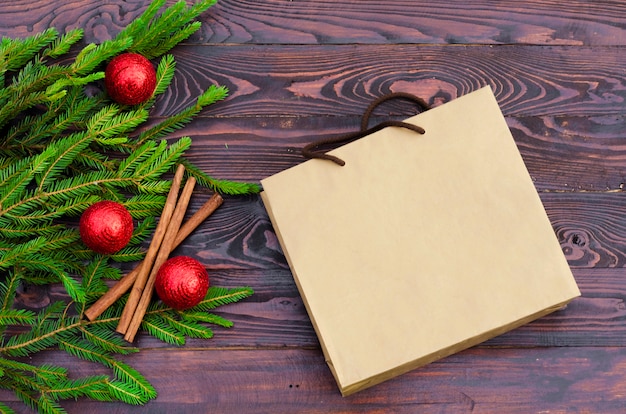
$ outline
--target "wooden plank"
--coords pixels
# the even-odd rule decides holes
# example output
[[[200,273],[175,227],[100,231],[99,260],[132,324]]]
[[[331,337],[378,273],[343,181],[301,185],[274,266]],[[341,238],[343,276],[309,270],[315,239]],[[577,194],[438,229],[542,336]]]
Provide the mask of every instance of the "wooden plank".
[[[230,90],[230,97],[204,111],[207,116],[333,116],[360,115],[373,99],[389,92],[400,91],[417,94],[433,106],[491,84],[504,114],[508,116],[546,115],[621,116],[626,108],[626,91],[623,80],[623,69],[626,65],[626,49],[609,47],[466,46],[376,45],[235,45],[229,46],[189,45],[178,47],[174,53],[179,64],[175,82],[177,87],[162,96],[152,114],[156,116],[166,116],[191,104],[200,93],[214,83],[225,86]]]
[[[85,32],[84,39],[86,43],[101,43],[111,38],[118,33],[145,10],[149,3],[144,1],[106,2],[83,0],[55,1],[35,0],[24,2],[3,2],[0,6],[0,36],[20,37],[21,38],[34,35],[52,27],[63,33],[74,28],[83,28]]]
[[[238,346],[317,346],[317,340],[266,213],[257,197],[231,198],[174,253],[195,256],[208,267],[213,285],[219,286],[251,286],[257,294],[243,302],[220,309],[218,313],[235,322],[235,328],[228,330],[217,328],[215,337],[209,341],[192,340],[188,346],[203,348]],[[622,219],[626,201],[620,193],[585,192],[579,193],[544,192],[541,196],[553,226],[583,294],[565,309],[491,341],[485,346],[621,346],[626,340],[626,307],[624,303],[626,284],[622,270],[626,262],[626,225]],[[69,299],[61,285],[48,288],[29,287],[19,292],[18,305],[39,310],[53,301]],[[144,335],[137,344],[141,347],[165,347],[165,345]],[[198,205],[204,200],[195,198],[193,204]]]
[[[507,122],[536,186],[540,191],[585,192],[621,192],[624,187],[626,172],[626,154],[624,142],[626,127],[626,118],[621,115],[607,115],[592,116],[570,116],[508,117]]]
[[[624,85],[626,10],[621,3],[483,1],[459,3],[364,0],[360,2],[270,0],[263,2],[223,0],[202,16],[203,29],[174,51],[179,67],[172,89],[158,99],[151,123],[191,104],[200,92],[215,82],[230,87],[230,98],[208,108],[187,128],[171,136],[193,135],[189,158],[215,177],[256,181],[303,161],[297,151],[309,141],[357,129],[360,115],[372,98],[397,90],[416,93],[435,106],[486,85],[492,85],[583,294],[565,309],[478,346],[350,398],[341,398],[321,354],[317,339],[259,197],[229,197],[223,207],[176,252],[196,257],[208,266],[216,286],[252,286],[257,293],[247,300],[219,309],[220,314],[236,323],[232,329],[217,328],[212,340],[190,340],[185,347],[175,348],[142,334],[137,344],[143,352],[124,358],[154,382],[160,397],[136,412],[410,412],[622,412],[626,399],[626,331],[625,280],[626,248],[623,189],[626,172],[624,144],[626,93]],[[102,42],[121,30],[147,6],[147,1],[101,2],[90,0],[46,1],[0,3],[0,35],[25,36],[52,26],[62,29],[84,27],[86,42]],[[75,376],[111,372],[55,350],[34,354],[32,362],[66,365]],[[20,305],[40,310],[52,301],[68,299],[63,287],[32,288],[24,285],[20,291]],[[69,412],[128,412],[129,406],[82,400],[64,403]],[[399,102],[379,110],[377,120],[411,115],[413,108]],[[26,409],[9,393],[0,389],[0,398],[22,413]],[[200,205],[206,192],[192,202],[192,209]]]
[[[147,350],[123,359],[147,377],[157,390],[158,398],[141,407],[132,408],[137,413],[173,412],[180,413],[214,412],[260,413],[306,413],[329,412],[349,412],[362,411],[379,413],[398,412],[438,413],[443,412],[486,412],[517,413],[540,412],[615,412],[623,407],[626,389],[623,379],[626,374],[626,348],[581,348],[471,349],[421,368],[346,398],[341,397],[319,349],[197,350]],[[68,367],[74,376],[108,372],[87,362],[76,363],[61,352],[38,353],[32,363],[39,363],[49,359]],[[82,400],[62,403],[69,412],[90,412],[97,409],[111,413],[127,412],[129,406],[107,403],[96,403]],[[0,399],[19,408],[14,396],[0,389]]]
[[[244,43],[299,43],[303,44],[354,43],[384,44],[395,43],[426,43],[472,44],[479,43],[493,44],[512,43],[552,45],[560,44],[577,45],[623,45],[626,39],[623,22],[626,17],[626,12],[619,4],[598,6],[584,1],[557,3],[541,0],[524,2],[500,1],[495,4],[487,1],[455,2],[453,7],[445,1],[413,2],[404,0],[344,2],[328,1],[304,2],[276,0],[262,2],[221,0],[208,16],[202,39],[213,42]]]
[[[367,45],[285,46],[227,46],[188,45],[178,47],[174,53],[178,64],[173,86],[160,96],[151,112],[152,117],[169,116],[193,104],[198,96],[211,85],[218,84],[229,88],[229,98],[204,110],[202,115],[212,117],[311,117],[360,116],[373,99],[390,92],[401,91],[416,94],[435,106],[488,85],[492,87],[505,116],[549,116],[572,115],[595,117],[595,121],[609,123],[612,116],[620,118],[626,109],[626,89],[622,80],[622,71],[626,64],[626,50],[622,48],[600,48],[513,46],[443,46],[389,45],[384,47]],[[392,104],[383,110],[393,111],[399,107]]]
[[[580,0],[564,4],[540,0],[524,2],[505,1],[494,4],[486,0],[455,4],[453,8],[446,2],[409,2],[405,0],[344,2],[329,1],[301,2],[284,0],[256,1],[241,1],[222,0],[201,17],[203,28],[189,42],[265,44],[269,43],[316,44],[366,43],[373,44],[408,43],[486,44],[593,45],[625,45],[626,37],[623,23],[626,18],[626,12],[619,3],[598,5]],[[148,3],[144,1],[103,3],[86,0],[73,0],[60,3],[38,0],[25,3],[5,2],[0,6],[0,35],[25,37],[51,26],[63,31],[79,24],[86,29],[85,38],[86,42],[101,42],[112,37],[143,11]]]
[[[573,192],[577,191],[594,192],[621,192],[626,179],[626,147],[623,142],[626,135],[626,117],[617,114],[590,116],[508,116],[506,119],[537,189],[542,192]],[[171,135],[172,139],[184,135],[192,136],[193,144],[187,155],[190,159],[208,173],[216,177],[255,182],[305,161],[299,152],[307,143],[359,130],[360,124],[360,115],[344,116],[284,116],[270,117],[200,117],[183,130]],[[378,116],[372,119],[372,125],[387,119],[402,119],[415,114],[415,108],[408,105],[391,108],[391,113],[385,115],[386,108],[382,108]],[[262,205],[252,204],[254,208],[263,209]]]
[[[315,347],[319,344],[306,310],[289,271],[249,270],[245,272],[220,272],[212,279],[216,286],[250,285],[257,293],[244,301],[219,308],[216,313],[234,322],[234,327],[228,329],[213,326],[215,336],[209,340],[188,340],[186,347],[202,349],[237,347]],[[555,346],[622,346],[626,341],[626,306],[624,300],[626,293],[626,283],[622,268],[603,268],[597,269],[575,268],[573,272],[582,294],[565,308],[484,343],[486,347]],[[32,309],[40,309],[52,301],[69,300],[61,285],[46,289],[31,288],[19,292],[17,305]],[[135,344],[141,348],[164,348],[170,346],[142,333]],[[18,329],[12,329],[8,333],[15,333]]]
[[[243,199],[231,198],[215,213],[215,217],[200,226],[174,253],[189,255],[198,259],[216,275],[216,280],[220,280],[219,274],[229,286],[251,283],[258,277],[260,272],[267,272],[272,284],[265,285],[261,288],[264,294],[289,292],[293,287],[278,282],[288,267],[266,212],[258,196],[250,196]],[[570,265],[575,268],[618,268],[626,266],[626,224],[622,218],[626,205],[626,200],[621,193],[585,192],[581,193],[559,192],[548,192],[540,194],[549,218]],[[130,269],[133,264],[126,264],[123,269]],[[195,200],[193,204],[197,204],[202,200]]]
[[[205,45],[180,45],[174,52],[178,64],[173,87],[158,98],[156,106],[150,111],[153,117],[169,116],[193,104],[198,96],[211,85],[218,84],[229,88],[229,98],[205,109],[201,115],[215,117],[259,117],[360,116],[373,99],[390,92],[402,91],[418,95],[434,107],[487,85],[491,85],[505,116],[552,116],[567,115],[594,116],[598,123],[603,116],[607,124],[613,116],[620,118],[626,108],[626,92],[622,80],[622,69],[626,64],[626,51],[622,48],[599,48],[515,46],[445,46],[391,45],[382,47],[369,45],[281,46],[270,45],[254,46],[239,45],[224,47]],[[385,110],[397,110],[399,104],[390,104]]]

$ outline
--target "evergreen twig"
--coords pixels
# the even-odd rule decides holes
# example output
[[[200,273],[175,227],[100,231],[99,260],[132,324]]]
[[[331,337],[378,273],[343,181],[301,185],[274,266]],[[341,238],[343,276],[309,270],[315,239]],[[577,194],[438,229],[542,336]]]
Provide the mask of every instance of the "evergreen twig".
[[[227,88],[212,85],[189,107],[138,133],[137,128],[147,121],[156,97],[166,91],[173,78],[176,65],[173,55],[165,54],[200,27],[194,19],[214,4],[216,0],[201,0],[190,6],[182,0],[163,10],[166,0],[155,0],[144,13],[114,38],[99,45],[89,44],[78,51],[71,63],[58,64],[82,38],[84,31],[77,29],[61,35],[53,27],[27,39],[3,38],[0,42],[0,388],[11,390],[26,406],[42,413],[63,413],[62,401],[81,397],[102,401],[120,401],[130,404],[142,404],[156,397],[156,391],[143,375],[116,357],[139,351],[114,332],[123,307],[124,298],[93,322],[83,319],[83,312],[107,290],[105,281],[121,278],[118,262],[141,260],[144,254],[141,246],[153,232],[155,221],[163,207],[171,182],[164,177],[180,162],[204,186],[225,194],[247,194],[259,191],[259,185],[214,179],[185,159],[184,154],[191,144],[189,136],[167,141],[168,135],[182,128],[206,107],[226,97]],[[179,312],[155,302],[148,311],[143,326],[148,333],[165,342],[182,345],[186,338],[212,338],[213,332],[207,325],[230,327],[232,322],[210,312],[217,307],[250,297],[252,290],[246,287],[230,289],[211,287],[204,301],[189,311]],[[158,60],[156,89],[151,100],[135,107],[121,106],[110,101],[105,93],[87,94],[84,88],[102,83],[105,62],[125,50],[141,53],[150,59]],[[90,205],[102,199],[111,199],[124,203],[137,223],[130,244],[115,255],[104,256],[90,251],[82,244],[76,224],[78,216]],[[73,378],[65,367],[47,364],[36,366],[18,359],[50,348],[58,348],[77,358],[100,364],[110,370],[110,375],[96,375]],[[65,288],[68,301],[53,303],[38,313],[15,306],[20,287],[30,284],[56,284]],[[0,413],[13,412],[7,403],[0,403]]]

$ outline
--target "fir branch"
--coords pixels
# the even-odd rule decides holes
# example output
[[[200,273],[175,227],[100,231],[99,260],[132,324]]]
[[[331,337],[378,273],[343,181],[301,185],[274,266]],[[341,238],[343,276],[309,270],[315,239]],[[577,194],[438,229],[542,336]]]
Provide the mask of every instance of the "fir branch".
[[[63,399],[74,399],[85,396],[89,397],[94,393],[99,391],[106,387],[108,377],[104,375],[97,375],[99,376],[94,376],[77,379],[66,379],[56,382],[53,386],[46,389],[44,395],[53,401],[57,401]]]
[[[14,411],[4,404],[5,403],[0,402],[0,414],[15,414],[15,411]]]
[[[37,237],[37,238],[15,245],[12,250],[4,251],[0,251],[0,269],[8,268],[17,263],[20,263],[24,258],[36,253],[45,247],[46,241],[45,237]]]
[[[3,126],[10,122],[21,113],[39,104],[44,104],[49,103],[50,99],[49,95],[45,93],[46,88],[52,84],[57,80],[64,77],[71,77],[73,74],[68,66],[58,65],[48,66],[41,63],[28,62],[18,73],[14,78],[12,83],[5,88],[0,90],[0,104],[5,105],[10,101],[11,105],[1,108],[0,113],[0,125]]]
[[[79,282],[71,276],[60,266],[52,266],[48,260],[47,263],[47,271],[52,274],[56,275],[63,285],[66,291],[74,301],[79,302],[83,302],[86,296],[86,292],[82,288]]]
[[[225,328],[229,328],[233,326],[233,322],[215,314],[203,312],[191,312],[189,311],[182,314],[181,317],[186,320],[197,322],[209,323],[220,326]]]
[[[81,359],[106,365],[109,364],[108,355],[101,350],[98,346],[88,341],[81,337],[67,334],[57,334],[58,340],[58,347],[69,354]]]
[[[92,133],[96,134],[100,137],[110,137],[128,132],[136,128],[147,120],[149,115],[147,111],[139,109],[120,113],[118,107],[113,105],[104,108],[90,119],[87,124],[88,130]]]
[[[79,315],[83,313],[85,309],[86,301],[93,297],[102,295],[107,291],[107,287],[103,280],[104,278],[105,271],[108,267],[109,259],[106,255],[96,255],[92,261],[85,268],[82,274],[82,280],[81,284],[83,289],[87,294],[86,300],[80,304]]]
[[[137,226],[133,233],[133,235],[129,243],[130,246],[134,246],[142,244],[153,232],[156,226],[155,215],[148,217],[141,221],[139,221]],[[135,212],[131,212],[131,215],[136,214],[138,217],[142,216]],[[108,279],[115,279],[109,276]],[[162,212],[162,207],[158,210]]]
[[[188,124],[202,109],[226,96],[226,88],[211,86],[192,106],[140,133],[135,132],[147,119],[154,97],[142,105],[127,107],[112,103],[104,93],[91,93],[91,84],[101,83],[103,66],[112,56],[131,49],[156,59],[199,29],[200,25],[192,20],[213,4],[214,0],[198,2],[189,8],[182,0],[159,14],[166,0],[156,0],[132,23],[113,40],[83,47],[70,64],[64,65],[48,61],[63,57],[84,35],[80,28],[60,36],[54,29],[23,40],[0,39],[0,178],[0,377],[0,387],[12,390],[26,405],[41,412],[64,412],[58,401],[70,398],[84,397],[104,401],[118,400],[133,404],[142,404],[157,396],[155,390],[140,373],[113,356],[139,351],[126,345],[114,331],[124,303],[124,298],[94,322],[81,319],[85,308],[106,290],[105,280],[121,278],[121,271],[113,262],[140,260],[145,254],[141,247],[152,232],[171,182],[163,178],[178,163],[184,163],[200,183],[223,193],[244,194],[258,191],[258,186],[213,179],[184,159],[184,152],[192,145],[189,137],[167,141],[168,135]],[[123,202],[136,220],[140,220],[129,245],[117,254],[104,257],[89,250],[80,242],[77,229],[70,223],[90,205],[103,198]],[[184,343],[186,337],[209,338],[214,334],[204,323],[232,327],[232,321],[201,311],[245,298],[253,292],[248,288],[222,291],[213,287],[201,307],[178,313],[156,302],[146,317],[148,332],[163,340]],[[36,367],[12,358],[28,356],[54,346],[78,358],[98,363],[112,371],[112,377],[97,376],[69,379],[65,368],[50,366]],[[71,301],[54,303],[38,313],[13,308],[20,284],[62,284]],[[172,81],[176,67],[173,55],[165,55],[158,63],[155,96],[164,93]],[[8,334],[7,326],[28,327],[23,332]]]
[[[168,148],[165,141],[155,148],[147,159],[135,167],[132,177],[126,169],[123,178],[109,171],[98,171],[79,175],[51,183],[47,191],[42,191],[27,193],[19,201],[15,201],[16,195],[10,199],[15,203],[4,209],[4,215],[26,205],[35,205],[45,203],[64,203],[69,199],[89,195],[99,191],[103,187],[116,186],[122,188],[126,188],[130,186],[137,186],[140,190],[145,191],[149,189],[150,185],[143,185],[142,181],[157,178],[178,162],[183,153],[191,144],[191,140],[187,137],[183,137]],[[5,205],[5,200],[19,189],[23,189],[32,179],[35,172],[38,172],[45,166],[40,158],[44,160],[48,158],[48,154],[44,153],[33,161],[33,170],[24,172],[24,177],[16,182],[22,186],[11,189],[4,199],[0,199],[0,205]],[[160,192],[164,191],[159,187]]]
[[[11,309],[0,312],[0,326],[13,325],[28,325],[33,323],[35,316],[33,312],[27,310],[21,309]]]
[[[135,179],[128,177],[119,178],[115,174],[108,171],[96,171],[75,176],[51,183],[51,186],[45,191],[31,192],[25,192],[20,200],[5,208],[2,213],[6,215],[23,208],[27,208],[50,204],[64,204],[69,200],[76,198],[87,197],[91,195],[100,193],[106,186],[118,186],[121,188],[126,188],[135,184]]]
[[[44,50],[43,55],[45,57],[57,58],[69,52],[70,48],[79,41],[83,38],[84,33],[84,29],[73,29],[59,37],[53,42],[50,47]]]
[[[110,381],[107,383],[108,387],[109,393],[117,399],[127,404],[132,405],[141,405],[146,403],[149,399],[144,396],[141,388],[125,382],[121,381]]]
[[[176,329],[171,329],[171,326],[158,314],[147,313],[141,323],[141,327],[156,338],[164,342],[174,345],[181,346],[185,344],[185,336]]]
[[[6,232],[8,238],[11,234],[18,235],[18,232],[27,230],[32,225],[30,234],[36,234],[45,235],[55,232],[63,231],[66,228],[58,224],[53,223],[52,219],[66,216],[71,217],[83,212],[86,208],[100,199],[97,195],[86,194],[71,200],[66,200],[56,206],[46,203],[44,199],[34,198],[25,203],[20,203],[6,212],[4,218],[0,217],[0,232]],[[16,226],[12,228],[9,226]]]
[[[21,196],[26,188],[35,177],[38,174],[49,165],[50,160],[54,154],[54,148],[49,148],[40,154],[29,159],[23,166],[28,166],[27,169],[21,168],[14,179],[6,181],[0,185],[0,211],[5,213],[9,210],[6,206],[14,203],[17,198]]]
[[[62,250],[66,248],[73,243],[77,242],[80,238],[78,230],[74,228],[69,228],[58,232],[52,236],[48,237],[45,248],[50,251],[55,250]]]
[[[103,278],[105,279],[114,280],[118,280],[122,278],[122,270],[118,267],[108,266],[103,269]]]
[[[16,292],[21,280],[20,274],[16,272],[9,271],[6,279],[5,283],[0,283],[0,312],[6,312],[10,310],[13,303]],[[0,325],[0,327],[5,327],[8,325]],[[3,331],[0,329],[0,333]]]
[[[70,200],[65,200],[64,202],[52,205],[44,202],[40,205],[45,209],[46,212],[36,217],[39,220],[50,218],[56,218],[64,216],[67,217],[73,217],[78,215],[84,211],[87,207],[100,200],[100,198],[95,194],[84,194],[86,195],[76,197]],[[15,209],[13,217],[17,217],[15,215]]]
[[[78,169],[73,169],[79,171],[84,170],[83,166],[95,170],[103,171],[106,170],[113,170],[116,166],[115,162],[111,161],[106,155],[92,150],[88,148],[80,153],[76,158],[76,163],[75,167],[78,167]]]
[[[50,322],[49,319],[54,317],[64,305],[62,302],[57,302],[41,312],[37,317],[37,322],[32,325],[32,329],[28,332],[23,333],[10,337],[0,348],[0,353],[9,356],[26,356],[56,345],[56,336],[62,333],[76,328],[80,322],[68,323],[61,324],[60,321]]]
[[[29,270],[35,274],[40,273],[47,275],[45,280],[49,283],[61,282],[72,299],[76,301],[84,301],[85,297],[85,293],[78,282],[72,277],[68,273],[66,269],[76,267],[72,260],[67,258],[65,252],[58,251],[53,254],[25,254],[20,256],[18,265],[22,268]],[[32,280],[29,276],[27,279]]]
[[[117,334],[113,331],[100,326],[92,326],[82,326],[81,329],[82,336],[87,340],[106,352],[124,355],[139,352],[138,348],[127,346],[127,343]]]
[[[33,392],[29,390],[25,390],[21,387],[13,380],[9,380],[7,383],[7,388],[11,389],[17,397],[17,398],[21,400],[25,405],[33,410],[37,410],[37,399],[33,397]]]
[[[260,185],[255,183],[235,182],[227,180],[221,180],[213,178],[187,160],[182,158],[181,162],[186,168],[187,173],[195,178],[199,184],[206,188],[208,188],[220,193],[231,195],[252,194],[260,192]]]
[[[0,43],[0,59],[6,67],[3,71],[16,71],[22,67],[33,58],[43,48],[51,44],[58,38],[58,31],[54,28],[48,28],[42,32],[30,37],[23,39],[16,39],[2,38],[2,43]]]
[[[70,88],[65,96],[60,100],[51,103],[50,109],[38,115],[27,116],[21,121],[12,126],[7,134],[5,148],[26,149],[32,148],[46,140],[54,139],[64,134],[67,130],[80,129],[80,125],[84,123],[84,119],[90,112],[95,110],[101,103],[100,99],[92,98],[88,98],[82,95],[82,89],[78,88]]]
[[[128,142],[128,138],[124,137],[111,137],[109,138],[105,137],[96,137],[94,140],[95,143],[103,147],[115,147],[120,145],[125,144]]]
[[[15,160],[10,163],[0,170],[0,181],[3,184],[0,184],[0,188],[4,188],[9,185],[9,181],[12,181],[18,177],[22,173],[31,169],[30,167],[33,161],[32,156],[27,158]],[[52,155],[52,153],[49,154]]]
[[[178,162],[183,154],[191,145],[191,139],[188,137],[183,137],[174,143],[168,146],[166,141],[162,141],[155,149],[152,155],[146,159],[143,163],[139,164],[133,174],[140,176],[145,180],[156,179],[174,167]]]
[[[143,13],[124,28],[117,36],[117,38],[130,38],[132,39],[139,38],[145,34],[150,21],[155,17],[160,9],[166,4],[166,0],[155,0],[151,2]]]
[[[147,218],[157,216],[162,210],[165,203],[166,197],[162,195],[144,194],[139,194],[131,197],[123,203],[130,213],[133,218]]]
[[[191,309],[196,310],[206,311],[215,309],[217,307],[233,303],[249,297],[253,294],[253,290],[248,287],[233,288],[213,287],[212,285],[209,289],[205,298],[197,305]]]
[[[171,83],[175,74],[176,65],[175,60],[173,55],[169,54],[162,57],[157,67],[156,74],[156,79],[157,77],[154,93],[153,95],[156,96],[164,93]]]
[[[35,330],[28,332],[13,336],[1,348],[2,353],[8,356],[26,356],[38,352],[56,345],[56,340],[53,333],[48,333],[41,336],[37,330]],[[53,328],[51,332],[55,332]]]
[[[107,357],[103,360],[107,366],[112,369],[117,379],[126,385],[140,392],[137,394],[139,403],[144,403],[151,399],[155,398],[157,394],[155,389],[153,387],[138,371],[126,364],[111,357]]]
[[[0,357],[0,366],[3,370],[20,371],[31,374],[47,383],[53,382],[55,380],[67,376],[67,370],[61,367],[54,366],[45,364],[40,366],[36,366],[29,364]]]
[[[50,97],[43,91],[39,91],[30,93],[22,93],[21,92],[13,99],[0,100],[0,105],[3,105],[0,109],[0,127],[3,128],[5,127],[22,113],[38,105],[45,105],[50,101]]]
[[[74,160],[78,154],[88,146],[93,139],[92,135],[85,131],[80,133],[73,134],[56,142],[55,148],[59,148],[53,159],[41,173],[36,176],[39,183],[39,191],[43,190],[49,182],[54,181]]]
[[[168,51],[177,44],[167,41],[171,38],[177,38],[179,42],[185,39],[200,27],[194,24],[193,31],[189,28],[185,29],[189,22],[216,3],[216,0],[204,0],[197,2],[188,8],[185,1],[180,1],[174,4],[157,16],[154,9],[150,9],[150,15],[145,18],[141,23],[149,27],[149,35],[138,36],[139,25],[133,27],[128,32],[122,31],[121,36],[130,36],[135,40],[129,50],[143,55],[150,59]],[[180,32],[187,34],[180,39]]]
[[[112,40],[108,40],[99,45],[91,44],[82,49],[71,66],[72,73],[79,76],[88,74],[92,72],[104,62],[116,55],[128,49],[132,42],[131,38],[119,37]]]
[[[125,248],[116,253],[109,256],[112,260],[119,262],[132,262],[139,261],[143,259],[145,255],[145,251],[140,248],[136,247],[125,247]]]
[[[126,156],[126,158],[119,163],[117,171],[117,175],[123,177],[132,176],[136,167],[136,164],[142,163],[146,159],[153,153],[157,144],[153,141],[149,141],[144,144],[134,149],[131,153]]]
[[[37,402],[37,406],[39,411],[45,414],[66,414],[65,410],[63,410],[59,403],[51,398],[45,394],[42,394]]]
[[[145,194],[162,194],[166,193],[169,189],[171,185],[171,181],[165,180],[160,180],[158,181],[146,181],[137,183],[137,192]]]
[[[0,218],[0,234],[7,239],[17,239],[18,242],[24,238],[37,234],[41,236],[48,236],[65,229],[63,225],[53,223],[49,218],[58,214],[39,210],[35,211],[29,210],[26,215],[16,214],[7,214],[6,217]]]
[[[183,1],[178,1],[157,16],[147,25],[150,29],[151,36],[146,36],[135,38],[133,44],[129,50],[144,55],[146,58],[151,59],[155,57],[150,50],[155,48],[162,40],[170,36],[175,29],[175,21],[176,17],[181,15],[186,7],[186,3]]]
[[[67,91],[65,90],[69,87],[74,87],[83,86],[101,79],[104,79],[104,72],[95,72],[81,77],[81,76],[69,78],[58,79],[52,84],[46,88],[46,93],[50,98],[52,100],[57,100],[66,95]]]
[[[151,128],[143,132],[138,138],[135,145],[141,145],[148,140],[154,140],[162,137],[172,132],[181,128],[188,123],[205,107],[226,98],[228,94],[227,88],[211,85],[197,100],[195,104],[176,114],[167,118],[163,121]]]
[[[150,49],[150,53],[146,57],[150,59],[161,55],[168,52],[175,46],[188,38],[196,32],[201,26],[201,22],[194,22],[187,25],[168,37],[161,39],[160,43],[155,47]]]
[[[196,323],[187,318],[178,319],[171,313],[163,313],[161,316],[164,322],[172,328],[184,335],[193,338],[208,339],[213,337],[213,331],[207,327]]]

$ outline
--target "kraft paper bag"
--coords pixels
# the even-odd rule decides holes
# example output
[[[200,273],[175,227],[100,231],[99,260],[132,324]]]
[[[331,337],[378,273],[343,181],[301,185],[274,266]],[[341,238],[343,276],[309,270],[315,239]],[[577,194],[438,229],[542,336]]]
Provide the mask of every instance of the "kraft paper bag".
[[[491,89],[488,86],[406,120],[425,129],[423,136],[402,128],[389,127],[328,152],[346,161],[343,167],[326,160],[313,159],[262,180],[262,197],[322,347],[327,362],[343,395],[347,395],[477,344],[561,308],[580,293],[544,209]]]

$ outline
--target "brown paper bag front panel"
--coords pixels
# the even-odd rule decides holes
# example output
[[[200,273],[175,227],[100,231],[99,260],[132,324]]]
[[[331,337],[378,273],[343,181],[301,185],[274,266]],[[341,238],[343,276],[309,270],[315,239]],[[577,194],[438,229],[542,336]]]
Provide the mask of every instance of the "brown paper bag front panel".
[[[284,249],[339,384],[345,387],[503,326],[578,295],[578,291],[539,198],[490,89],[485,88],[408,120],[427,129],[425,135],[391,127],[332,151],[347,162],[343,168],[324,160],[311,160],[262,181],[267,202]]]

